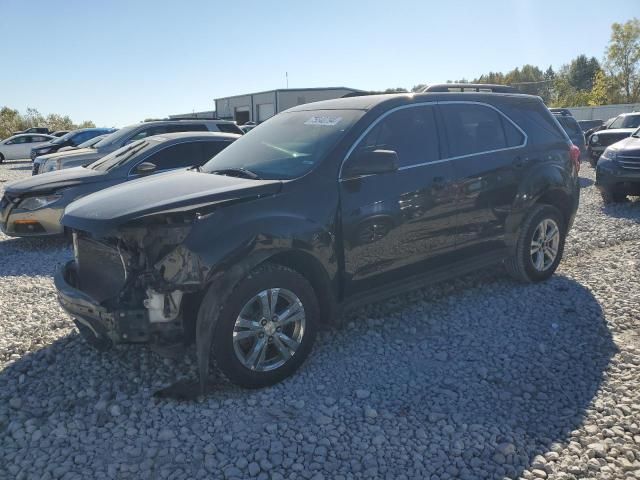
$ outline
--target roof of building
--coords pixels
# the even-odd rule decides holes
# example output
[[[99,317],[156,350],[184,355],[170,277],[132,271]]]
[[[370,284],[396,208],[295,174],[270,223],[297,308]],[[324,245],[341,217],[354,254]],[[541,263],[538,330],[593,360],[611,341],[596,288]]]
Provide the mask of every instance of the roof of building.
[[[348,87],[338,86],[336,87],[326,87],[304,88],[293,88],[275,89],[257,92],[235,95],[216,98],[215,101],[228,99],[240,97],[258,95],[267,93],[280,92],[289,92],[312,91],[317,91],[340,90],[348,90],[354,92],[363,92],[363,90]]]

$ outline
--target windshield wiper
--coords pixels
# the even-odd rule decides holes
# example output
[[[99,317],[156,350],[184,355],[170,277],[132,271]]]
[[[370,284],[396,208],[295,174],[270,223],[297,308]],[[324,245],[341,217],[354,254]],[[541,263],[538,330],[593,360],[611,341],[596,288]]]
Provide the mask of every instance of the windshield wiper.
[[[230,168],[215,170],[211,171],[210,173],[221,175],[232,176],[237,176],[251,179],[255,180],[259,180],[261,179],[256,173],[249,170],[245,168],[239,167]]]

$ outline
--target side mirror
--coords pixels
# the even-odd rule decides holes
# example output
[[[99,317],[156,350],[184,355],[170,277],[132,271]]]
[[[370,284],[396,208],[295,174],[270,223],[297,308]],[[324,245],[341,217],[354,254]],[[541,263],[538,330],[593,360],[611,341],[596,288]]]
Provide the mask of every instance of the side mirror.
[[[392,150],[385,150],[380,149],[371,151],[371,150],[362,152],[351,158],[347,163],[343,172],[343,178],[351,178],[365,175],[382,174],[397,171],[398,167],[398,156],[396,152]]]
[[[142,175],[148,175],[154,173],[156,170],[156,165],[150,162],[143,162],[136,166],[136,167],[134,171],[135,174]]]

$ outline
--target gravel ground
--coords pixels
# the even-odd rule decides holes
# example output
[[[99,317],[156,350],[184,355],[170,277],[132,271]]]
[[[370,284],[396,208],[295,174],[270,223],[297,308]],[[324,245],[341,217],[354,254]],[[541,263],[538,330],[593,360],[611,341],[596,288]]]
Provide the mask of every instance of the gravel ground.
[[[640,201],[604,209],[593,185],[593,169],[583,164],[581,205],[559,272],[545,284],[524,286],[513,283],[498,269],[418,291],[350,313],[343,328],[322,332],[311,356],[298,374],[278,386],[260,391],[240,391],[221,380],[216,391],[200,403],[183,403],[153,398],[154,390],[195,374],[195,356],[170,362],[141,347],[121,347],[102,355],[87,347],[57,303],[50,275],[72,252],[59,240],[15,240],[0,235],[0,478],[119,478],[239,478],[282,479],[461,478],[640,479],[640,296],[637,279],[640,272]],[[0,165],[0,182],[29,175],[29,162]]]

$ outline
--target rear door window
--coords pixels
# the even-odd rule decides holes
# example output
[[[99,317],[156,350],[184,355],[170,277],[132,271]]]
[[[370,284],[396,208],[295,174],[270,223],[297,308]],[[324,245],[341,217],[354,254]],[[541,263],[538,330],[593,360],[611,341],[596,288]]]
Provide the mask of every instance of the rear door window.
[[[173,133],[174,132],[188,132],[209,131],[204,124],[190,124],[183,124],[169,125],[167,132]]]
[[[226,133],[241,134],[243,133],[241,129],[236,125],[234,124],[220,123],[215,125],[217,126],[217,127],[220,132]]]
[[[483,105],[467,104],[443,104],[440,106],[446,130],[446,135],[450,157],[456,157],[503,149],[521,145],[524,140],[522,133],[510,122],[494,109]]]

